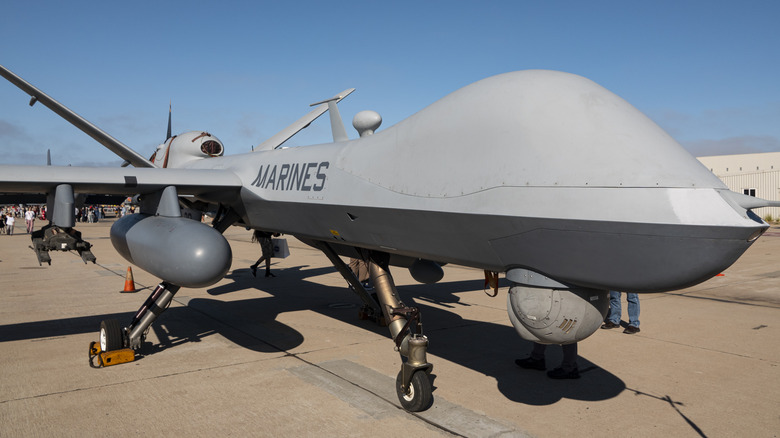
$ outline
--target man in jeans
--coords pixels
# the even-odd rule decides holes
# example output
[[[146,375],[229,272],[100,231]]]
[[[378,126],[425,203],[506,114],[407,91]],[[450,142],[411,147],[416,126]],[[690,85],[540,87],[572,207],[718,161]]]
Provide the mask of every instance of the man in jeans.
[[[623,333],[630,334],[634,334],[640,332],[639,323],[640,305],[637,293],[626,293],[627,297],[628,307],[629,322]],[[603,329],[611,329],[620,327],[621,316],[622,312],[621,305],[621,292],[614,291],[610,291],[610,311],[606,322],[600,327]]]

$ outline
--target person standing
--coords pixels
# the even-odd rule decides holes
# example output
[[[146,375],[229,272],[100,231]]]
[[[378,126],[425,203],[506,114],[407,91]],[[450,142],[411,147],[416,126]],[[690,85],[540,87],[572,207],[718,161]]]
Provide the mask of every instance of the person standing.
[[[628,308],[628,313],[629,319],[628,326],[624,329],[623,333],[630,334],[640,333],[639,322],[640,308],[638,294],[634,293],[626,293]],[[621,302],[621,292],[615,291],[610,291],[610,308],[607,320],[601,327],[603,329],[611,329],[620,327],[622,311]]]
[[[546,373],[548,377],[554,379],[579,379],[580,375],[578,369],[577,361],[578,351],[577,342],[562,345],[563,353],[563,359],[560,366]],[[546,367],[545,354],[547,345],[534,342],[532,351],[529,357],[515,360],[515,363],[522,368],[545,371]]]
[[[33,232],[34,227],[35,215],[36,217],[35,211],[31,208],[30,208],[25,211],[24,215],[26,224],[27,233],[29,234]]]
[[[13,214],[9,214],[6,219],[6,232],[8,235],[12,235],[14,227],[15,221]]]
[[[259,230],[255,230],[252,237],[252,242],[256,241],[260,243],[262,251],[262,255],[250,268],[252,275],[256,277],[257,268],[264,260],[266,269],[265,273],[265,277],[276,277],[270,270],[270,265],[273,254],[273,247],[272,238],[273,234]]]

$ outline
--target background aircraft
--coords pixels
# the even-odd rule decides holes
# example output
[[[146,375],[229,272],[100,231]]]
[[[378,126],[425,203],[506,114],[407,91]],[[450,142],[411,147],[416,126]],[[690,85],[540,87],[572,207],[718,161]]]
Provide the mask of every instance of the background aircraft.
[[[396,385],[400,403],[411,412],[426,409],[432,401],[426,336],[421,335],[418,310],[403,305],[393,283],[390,265],[408,267],[417,281],[434,282],[441,278],[440,264],[453,263],[505,274],[510,283],[508,315],[521,337],[538,342],[566,344],[584,339],[598,329],[608,307],[607,291],[659,292],[687,287],[706,280],[730,266],[769,226],[749,210],[773,203],[732,192],[667,134],[624,100],[585,78],[561,72],[534,70],[508,73],[484,79],[452,93],[396,125],[376,133],[382,118],[372,111],[359,112],[352,121],[361,138],[349,140],[336,105],[351,89],[336,95],[250,153],[225,157],[223,143],[207,132],[191,132],[168,138],[148,160],[1,66],[0,75],[67,120],[134,166],[119,169],[21,166],[0,166],[0,192],[47,194],[51,223],[45,230],[56,235],[72,235],[74,193],[140,195],[141,213],[118,219],[111,229],[111,242],[126,260],[163,279],[126,328],[114,320],[102,321],[100,335],[102,351],[140,347],[146,330],[181,287],[205,287],[218,281],[230,270],[231,248],[221,233],[231,225],[289,234],[323,251],[364,302],[364,313],[386,321],[399,353],[405,358]],[[334,143],[284,149],[278,146],[328,109]],[[377,298],[370,297],[339,256],[369,260]],[[181,217],[183,208],[218,212],[211,226]]]

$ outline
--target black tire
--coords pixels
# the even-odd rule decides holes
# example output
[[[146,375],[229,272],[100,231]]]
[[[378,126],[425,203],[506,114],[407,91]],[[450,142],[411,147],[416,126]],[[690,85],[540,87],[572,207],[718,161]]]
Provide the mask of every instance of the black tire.
[[[403,408],[410,412],[419,412],[425,410],[431,406],[433,400],[432,393],[432,385],[427,373],[422,370],[417,370],[412,376],[409,389],[405,392],[402,388],[403,382],[402,375],[402,371],[397,375],[396,384],[397,396]]]
[[[116,319],[101,320],[99,338],[101,351],[109,351],[118,350],[123,348],[123,339],[121,327],[119,323]]]

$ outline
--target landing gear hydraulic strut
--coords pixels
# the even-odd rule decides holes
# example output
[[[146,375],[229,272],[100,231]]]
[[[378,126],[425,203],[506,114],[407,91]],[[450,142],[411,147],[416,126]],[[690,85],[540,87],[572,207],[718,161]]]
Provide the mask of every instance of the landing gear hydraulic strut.
[[[432,404],[432,386],[429,376],[434,366],[427,362],[427,354],[428,338],[422,334],[422,326],[418,309],[413,307],[407,307],[399,300],[396,288],[389,270],[389,255],[385,253],[378,253],[372,252],[369,272],[384,316],[396,345],[396,350],[401,354],[403,362],[396,380],[396,389],[399,400],[404,409],[413,412],[418,412],[426,409]]]
[[[166,310],[180,286],[174,285],[163,281],[153,291],[135,315],[127,328],[122,329],[118,321],[114,319],[105,320],[101,322],[99,348],[95,345],[90,345],[90,361],[94,357],[98,357],[99,363],[103,366],[131,361],[135,357],[131,354],[129,360],[125,360],[128,354],[118,355],[113,352],[122,352],[136,350],[140,348],[151,325],[162,312]],[[106,363],[106,359],[113,359],[113,363]]]
[[[153,291],[135,315],[131,323],[126,329],[127,345],[131,349],[136,350],[141,347],[147,331],[151,325],[161,313],[167,309],[175,294],[181,287],[165,282],[161,282]]]
[[[376,300],[368,293],[352,272],[328,243],[320,241],[311,244],[322,250],[364,303],[361,313],[361,319],[372,319],[385,322],[395,343],[395,348],[402,356],[402,366],[396,380],[396,389],[399,400],[404,409],[411,412],[418,412],[427,409],[432,403],[432,386],[429,376],[433,367],[426,359],[428,340],[423,334],[419,310],[413,307],[407,307],[399,300],[397,291],[389,270],[389,254],[380,252],[358,250],[359,254],[364,255],[370,262],[369,274],[376,293]]]

